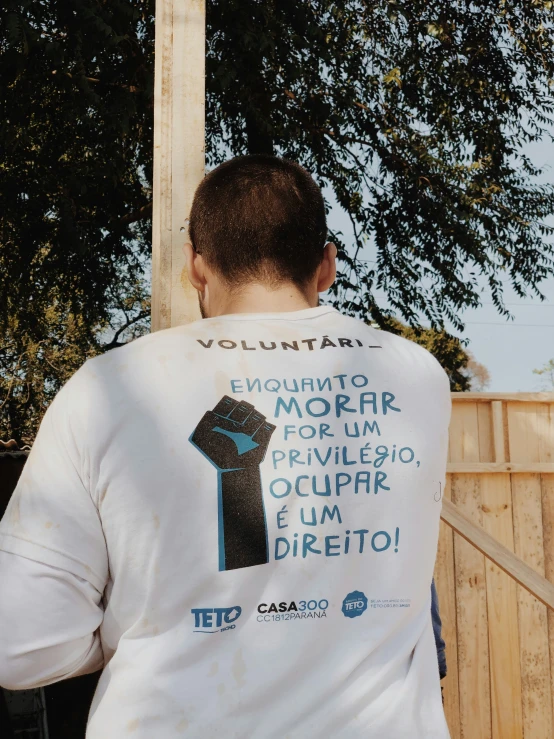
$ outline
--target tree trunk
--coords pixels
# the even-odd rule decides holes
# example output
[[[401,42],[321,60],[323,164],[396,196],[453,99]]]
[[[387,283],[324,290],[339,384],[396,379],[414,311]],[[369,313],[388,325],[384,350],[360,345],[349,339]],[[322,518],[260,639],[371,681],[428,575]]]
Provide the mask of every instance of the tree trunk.
[[[274,155],[274,150],[272,136],[260,126],[258,117],[253,113],[246,114],[246,130],[248,142],[248,150],[249,154],[265,154]]]

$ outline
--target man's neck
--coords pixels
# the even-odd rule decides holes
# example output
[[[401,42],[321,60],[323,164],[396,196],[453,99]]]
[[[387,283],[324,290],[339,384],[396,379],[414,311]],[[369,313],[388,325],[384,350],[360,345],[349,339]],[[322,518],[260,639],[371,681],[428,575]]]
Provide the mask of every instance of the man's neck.
[[[254,283],[234,294],[226,293],[217,301],[209,313],[210,317],[222,315],[241,313],[258,313],[291,312],[319,306],[319,296],[315,289],[303,293],[294,285],[289,283],[273,290],[268,289],[265,285]]]

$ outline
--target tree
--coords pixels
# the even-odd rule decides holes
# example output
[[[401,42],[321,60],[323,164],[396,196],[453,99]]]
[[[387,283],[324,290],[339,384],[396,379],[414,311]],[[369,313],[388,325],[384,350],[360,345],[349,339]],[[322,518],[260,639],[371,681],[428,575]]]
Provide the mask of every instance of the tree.
[[[549,391],[550,390],[554,390],[554,359],[550,359],[542,368],[533,370],[533,373],[541,377],[541,389]]]
[[[221,141],[231,152],[274,151],[302,162],[327,186],[350,217],[355,234],[354,245],[345,244],[337,233],[344,269],[335,291],[336,298],[350,313],[369,316],[381,326],[387,313],[373,298],[376,289],[386,290],[393,312],[415,326],[424,318],[438,328],[446,317],[461,330],[460,310],[480,303],[475,287],[478,274],[486,280],[498,310],[505,314],[500,277],[505,275],[520,296],[529,290],[539,295],[539,283],[552,269],[552,246],[544,237],[553,231],[544,223],[554,206],[554,187],[535,184],[537,170],[523,154],[520,147],[547,134],[553,112],[552,80],[554,76],[552,3],[539,1],[393,0],[287,3],[234,0],[211,3],[208,18],[208,152],[212,164],[222,158]],[[375,266],[360,261],[365,243],[374,246]]]
[[[147,332],[148,328],[143,321],[149,314],[149,308],[144,297],[145,287],[141,282],[134,286],[126,282],[127,295],[122,298],[116,295],[106,300],[111,307],[109,319],[89,326],[82,314],[73,314],[71,304],[57,291],[50,291],[51,304],[45,307],[41,328],[43,338],[35,338],[31,332],[22,330],[16,315],[11,316],[5,328],[0,349],[0,416],[2,420],[0,438],[8,439],[13,438],[20,444],[32,444],[40,419],[58,390],[87,359],[109,349],[114,348]]]
[[[489,371],[486,366],[476,360],[472,353],[467,352],[468,358],[468,362],[465,369],[465,373],[469,380],[471,390],[479,392],[486,390],[490,384],[491,379]]]
[[[490,381],[490,376],[486,367],[475,360],[474,356],[464,348],[462,341],[443,330],[417,328],[406,325],[395,319],[388,319],[387,330],[400,335],[426,348],[439,362],[445,369],[450,381],[451,391],[460,392],[472,390],[481,391],[487,387]]]
[[[479,276],[487,282],[498,310],[505,315],[500,276],[507,278],[519,294],[540,294],[540,283],[552,270],[552,249],[544,219],[554,211],[554,188],[536,184],[537,169],[522,153],[522,145],[545,136],[553,117],[552,81],[554,74],[552,3],[541,0],[483,0],[479,5],[465,0],[355,0],[284,3],[273,0],[207,0],[207,153],[210,166],[235,153],[273,151],[303,163],[349,215],[355,235],[351,244],[339,233],[330,234],[340,247],[341,271],[332,299],[345,311],[386,327],[393,315],[415,328],[425,322],[441,333],[446,318],[462,331],[461,310],[479,305],[476,283]],[[16,329],[18,341],[3,342],[3,366],[15,367],[25,346],[55,346],[70,318],[87,329],[78,332],[79,354],[60,353],[57,366],[68,367],[109,345],[105,330],[117,306],[134,294],[134,308],[123,320],[138,331],[146,329],[147,284],[141,278],[147,268],[150,240],[154,0],[5,0],[0,21],[1,163],[0,170],[0,333],[7,338]],[[3,405],[0,426],[16,436],[39,420],[14,402]],[[0,368],[0,404],[12,380]],[[384,289],[390,306],[387,310],[373,296]],[[44,378],[27,374],[27,381],[37,391]],[[58,306],[58,319],[47,317],[53,305]],[[57,388],[64,373],[49,378]]]
[[[7,1],[1,13],[0,136],[2,155],[0,174],[0,437],[13,437],[20,442],[30,442],[52,396],[85,359],[148,330],[148,281],[144,278],[148,263],[151,193],[153,82],[153,4],[120,0],[99,3],[94,0],[29,0]]]

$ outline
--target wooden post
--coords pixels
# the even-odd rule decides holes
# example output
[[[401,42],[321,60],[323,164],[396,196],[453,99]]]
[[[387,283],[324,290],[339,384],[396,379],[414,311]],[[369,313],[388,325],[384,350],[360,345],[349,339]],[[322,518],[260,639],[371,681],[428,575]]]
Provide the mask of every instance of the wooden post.
[[[187,221],[195,189],[204,176],[205,64],[205,0],[156,0],[156,13],[154,120],[153,227],[152,246],[152,331],[183,324],[200,318],[196,291],[190,285],[187,278],[182,247],[188,238]]]

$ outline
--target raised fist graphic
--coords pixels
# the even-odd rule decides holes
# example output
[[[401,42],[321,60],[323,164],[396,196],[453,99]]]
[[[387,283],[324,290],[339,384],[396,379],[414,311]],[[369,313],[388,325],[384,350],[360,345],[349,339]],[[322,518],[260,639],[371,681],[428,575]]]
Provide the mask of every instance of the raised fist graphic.
[[[267,528],[259,467],[264,458],[274,427],[249,403],[224,396],[212,411],[206,412],[190,437],[190,441],[217,469],[218,481],[219,570],[228,570],[268,563]]]
[[[228,396],[224,396],[212,411],[206,412],[197,426],[191,438],[192,443],[209,459],[216,468],[222,471],[259,465],[262,461],[275,426],[266,422],[265,417],[256,410],[253,405],[243,401],[237,401]]]

